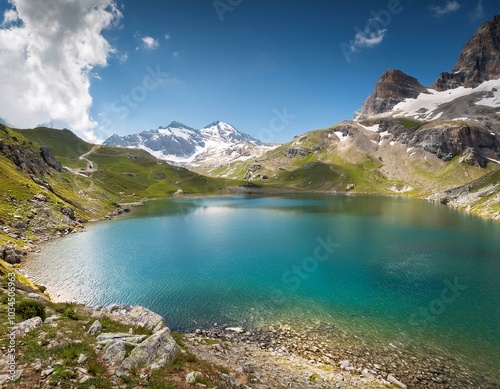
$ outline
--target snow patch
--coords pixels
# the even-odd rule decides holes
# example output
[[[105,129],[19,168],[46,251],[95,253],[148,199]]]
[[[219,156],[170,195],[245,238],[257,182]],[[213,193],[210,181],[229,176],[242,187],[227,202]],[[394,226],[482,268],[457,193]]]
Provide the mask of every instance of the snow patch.
[[[349,137],[348,135],[344,136],[343,136],[342,132],[334,132],[336,136],[340,139],[340,142],[342,142],[346,141]]]
[[[423,119],[430,120],[432,117],[435,121],[440,113],[435,111],[442,105],[451,102],[458,98],[466,96],[475,93],[480,93],[493,92],[494,97],[486,97],[477,102],[476,105],[483,105],[493,107],[500,107],[500,80],[491,80],[483,83],[475,88],[464,88],[463,86],[450,90],[439,92],[433,89],[428,89],[428,93],[421,93],[416,99],[406,99],[395,106],[391,111],[379,116],[393,115],[396,117],[411,117],[415,119]]]
[[[483,98],[475,103],[477,105],[492,107],[497,108],[495,107],[500,107],[500,89],[496,88],[493,88],[489,91],[494,95],[492,96]]]
[[[358,123],[360,126],[369,131],[374,132],[378,132],[379,130],[379,124],[376,124],[372,126],[365,126]]]

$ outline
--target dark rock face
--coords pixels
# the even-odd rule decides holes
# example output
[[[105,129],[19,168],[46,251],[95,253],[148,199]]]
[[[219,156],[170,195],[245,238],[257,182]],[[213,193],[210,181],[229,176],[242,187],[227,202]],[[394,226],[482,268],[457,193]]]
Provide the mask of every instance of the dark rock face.
[[[33,176],[40,176],[50,171],[50,167],[62,172],[62,166],[60,162],[56,160],[52,150],[50,148],[42,147],[38,153],[33,147],[32,142],[20,141],[14,136],[8,141],[0,139],[0,154],[12,161],[19,169]],[[7,132],[6,128],[0,123],[0,131]]]
[[[407,98],[415,98],[422,93],[428,93],[427,89],[419,83],[417,79],[404,73],[399,70],[387,70],[382,76],[375,86],[375,91],[365,102],[359,112],[360,117],[366,117],[386,112],[391,110],[396,105]]]
[[[4,250],[3,255],[3,259],[7,262],[11,264],[16,264],[20,263],[22,255],[12,247],[11,246],[7,246]]]
[[[393,140],[398,141],[406,145],[428,151],[444,161],[448,161],[457,156],[461,156],[460,161],[467,164],[485,167],[487,162],[487,158],[500,159],[500,141],[488,131],[478,126],[469,124],[462,122],[449,122],[433,123],[422,126],[415,131],[405,129],[397,120],[387,120],[380,123],[380,131],[388,131],[391,135]]]
[[[291,147],[293,148],[288,148],[285,152],[285,156],[288,158],[292,158],[296,156],[300,156],[302,158],[306,157],[309,154],[313,151],[307,148],[299,147]]]
[[[474,87],[485,81],[500,78],[500,13],[494,17],[492,22],[486,22],[478,29],[474,35],[464,47],[452,72],[447,72],[441,73],[437,80],[433,83],[432,88],[441,91],[452,89],[462,86],[469,88]]]
[[[46,163],[48,165],[58,171],[62,171],[63,169],[62,164],[56,159],[52,149],[48,147],[41,147],[40,150],[40,154],[43,159]]]
[[[75,216],[74,211],[72,208],[68,207],[65,207],[61,209],[61,213],[62,213],[70,219],[73,220],[75,220]]]
[[[454,157],[461,154],[470,148],[474,150],[476,156],[489,156],[497,158],[500,151],[500,144],[495,137],[486,131],[478,127],[459,124],[444,124],[436,125],[430,127],[424,126],[420,129],[416,131],[414,138],[407,144],[411,147],[419,147],[434,154],[439,158],[445,160],[450,160]],[[480,166],[485,167],[485,159],[481,157],[477,162]]]

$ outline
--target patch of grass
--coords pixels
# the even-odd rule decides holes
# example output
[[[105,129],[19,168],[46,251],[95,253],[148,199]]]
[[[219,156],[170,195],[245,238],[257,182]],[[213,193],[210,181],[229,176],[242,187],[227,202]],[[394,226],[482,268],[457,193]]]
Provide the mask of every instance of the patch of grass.
[[[68,381],[76,377],[76,373],[70,370],[65,368],[65,367],[60,365],[56,365],[54,368],[54,372],[51,376],[51,381],[56,381],[61,380]]]
[[[61,314],[64,317],[75,321],[80,319],[80,318],[76,310],[76,305],[71,303],[61,303],[63,304],[58,304],[55,309],[56,312]]]
[[[152,331],[147,329],[143,327],[135,326],[131,326],[120,323],[110,319],[107,317],[103,316],[98,319],[102,326],[102,332],[117,332],[128,333],[129,329],[132,328],[134,334],[139,335],[144,335],[148,336],[152,335]],[[90,321],[86,329],[88,330],[93,322],[94,321]]]
[[[181,349],[185,348],[185,345],[183,341],[184,337],[184,334],[180,332],[175,331],[171,331],[171,335],[174,340],[175,340],[177,344]]]
[[[105,373],[105,368],[97,359],[93,358],[92,358],[87,361],[87,363],[86,367],[89,374],[95,376],[100,376]]]
[[[83,354],[87,351],[85,346],[81,343],[68,343],[68,344],[61,346],[59,353],[60,357],[64,360],[65,365],[71,365],[76,359],[79,355],[83,353]]]
[[[399,118],[395,120],[399,121],[402,124],[405,129],[412,130],[416,130],[426,123],[424,123],[419,121],[406,118]]]

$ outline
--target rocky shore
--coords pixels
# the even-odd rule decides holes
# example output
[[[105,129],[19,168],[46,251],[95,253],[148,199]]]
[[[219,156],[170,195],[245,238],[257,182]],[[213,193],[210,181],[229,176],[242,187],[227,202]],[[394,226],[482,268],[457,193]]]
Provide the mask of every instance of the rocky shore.
[[[277,324],[255,331],[220,326],[187,334],[191,351],[210,361],[233,369],[242,375],[246,374],[254,388],[284,387],[331,387],[335,388],[364,387],[386,387],[390,384],[403,388],[500,388],[499,384],[494,378],[495,372],[473,372],[451,356],[447,358],[429,353],[424,355],[403,341],[385,344],[380,342],[370,344],[364,339],[350,335],[331,325],[317,323],[303,328],[295,328],[285,324]]]

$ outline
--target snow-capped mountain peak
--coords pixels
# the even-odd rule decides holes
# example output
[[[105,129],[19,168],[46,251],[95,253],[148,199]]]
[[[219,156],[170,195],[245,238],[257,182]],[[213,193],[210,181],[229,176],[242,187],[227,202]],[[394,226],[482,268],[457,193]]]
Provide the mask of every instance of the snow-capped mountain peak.
[[[151,130],[132,135],[120,136],[116,134],[106,140],[103,145],[144,149],[156,157],[178,165],[183,165],[187,167],[206,165],[212,166],[229,163],[235,160],[243,160],[257,157],[273,147],[264,145],[260,141],[245,133],[239,131],[230,124],[220,121],[216,121],[198,130],[175,121],[164,127],[160,127],[156,130]]]
[[[243,142],[247,142],[251,143],[255,145],[260,145],[261,142],[247,134],[238,131],[231,125],[227,123],[219,121],[216,121],[201,129],[200,132],[204,135],[208,137],[212,140],[217,140],[228,143]]]

